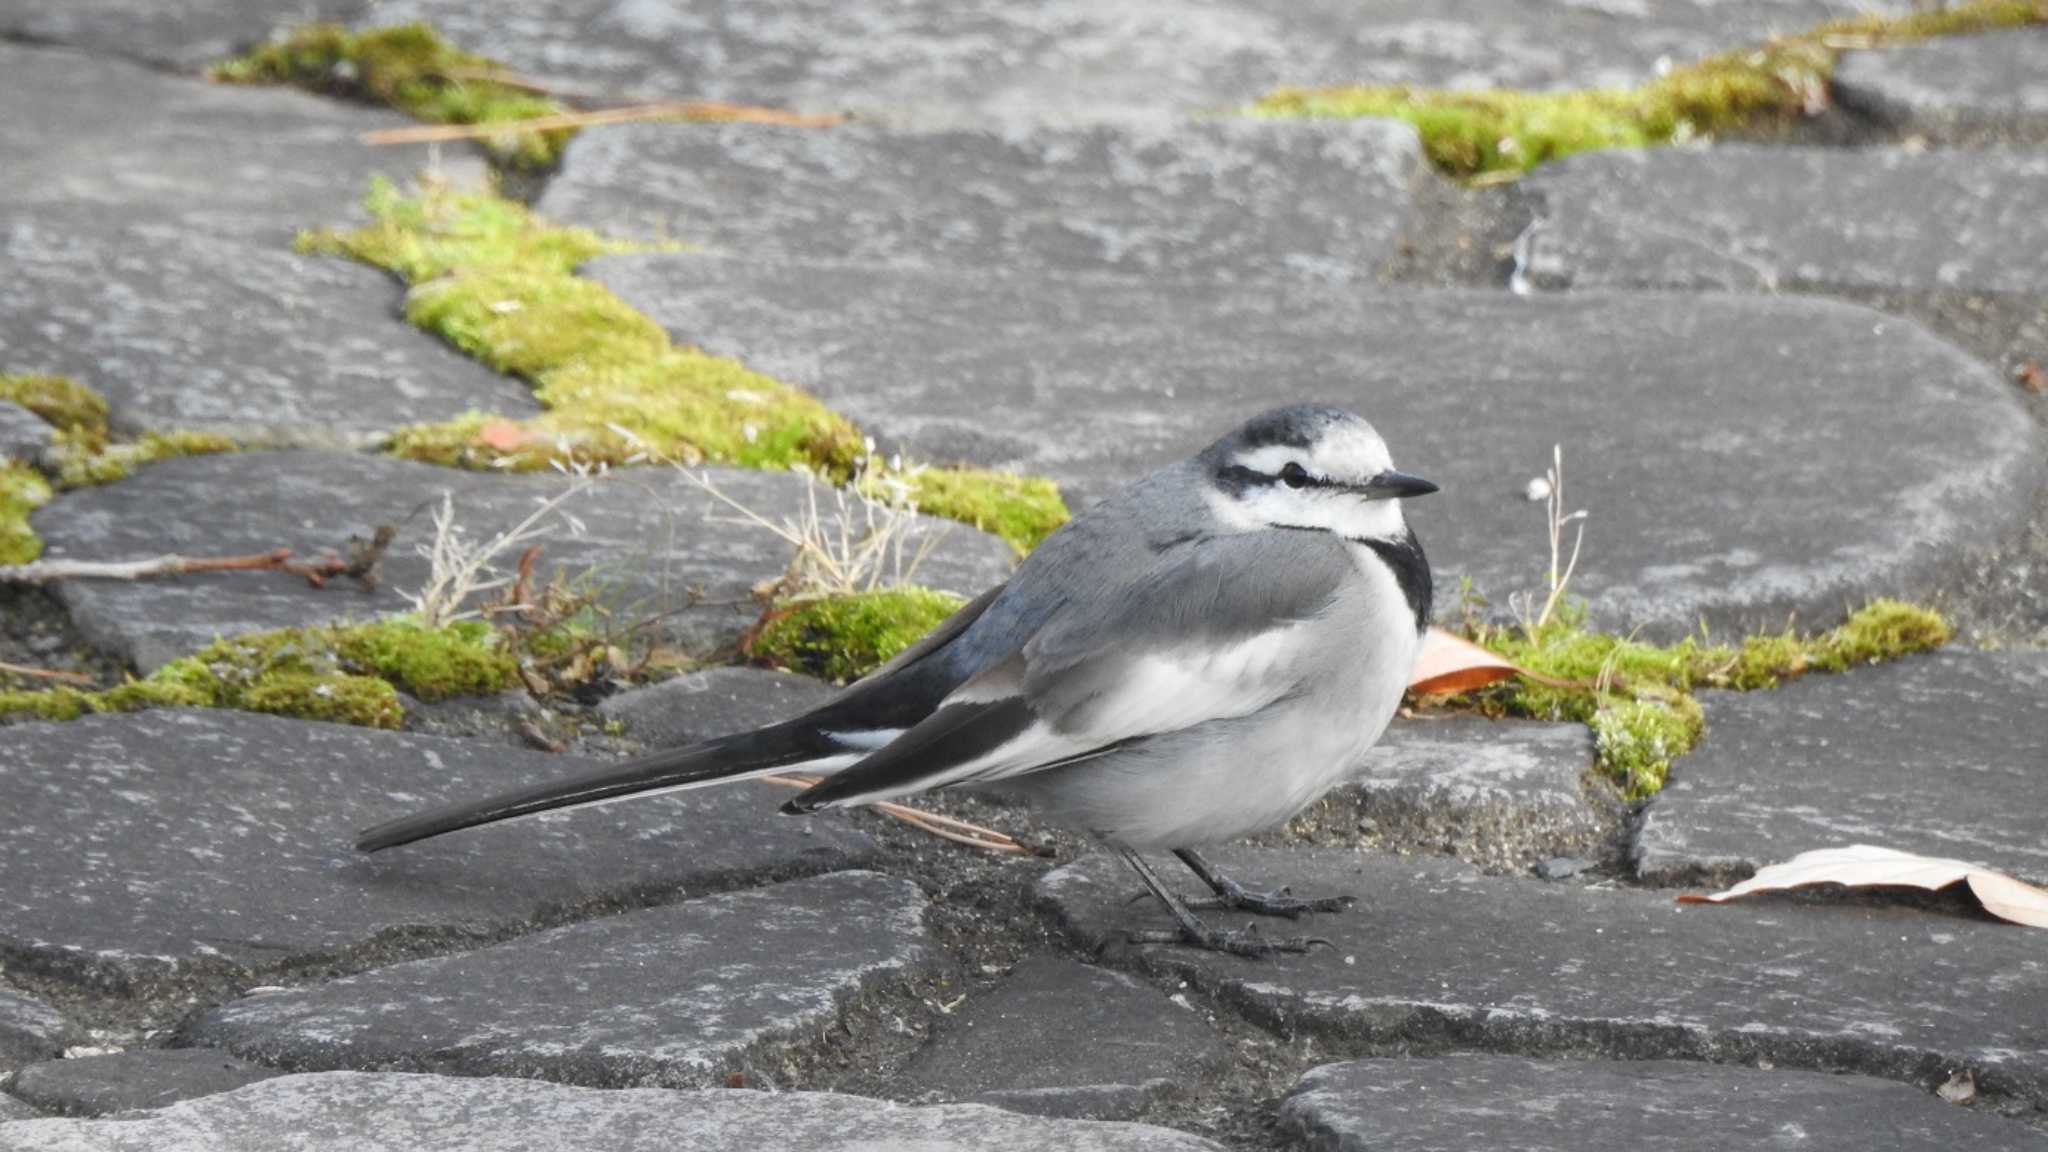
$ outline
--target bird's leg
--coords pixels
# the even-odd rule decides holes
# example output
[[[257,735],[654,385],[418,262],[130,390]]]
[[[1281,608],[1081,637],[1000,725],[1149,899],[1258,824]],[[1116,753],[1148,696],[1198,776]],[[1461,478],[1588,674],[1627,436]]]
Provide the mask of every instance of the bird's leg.
[[[1276,953],[1304,953],[1317,944],[1331,947],[1331,942],[1323,938],[1297,937],[1274,940],[1264,939],[1251,927],[1235,932],[1224,932],[1210,927],[1197,918],[1184,902],[1172,893],[1138,853],[1119,847],[1119,853],[1139,875],[1146,888],[1165,905],[1177,922],[1178,930],[1134,930],[1127,933],[1134,943],[1183,943],[1199,948],[1258,959]]]
[[[1201,907],[1217,907],[1266,915],[1296,918],[1306,912],[1341,911],[1353,905],[1356,899],[1348,896],[1313,898],[1295,898],[1285,886],[1273,892],[1256,892],[1223,875],[1194,849],[1176,849],[1173,853],[1215,893],[1215,899],[1194,905]]]

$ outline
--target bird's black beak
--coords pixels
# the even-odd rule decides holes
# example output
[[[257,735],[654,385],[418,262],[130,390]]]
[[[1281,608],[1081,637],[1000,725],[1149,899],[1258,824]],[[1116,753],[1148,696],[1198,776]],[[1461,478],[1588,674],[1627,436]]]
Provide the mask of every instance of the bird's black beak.
[[[1437,492],[1440,486],[1425,479],[1389,469],[1373,477],[1362,486],[1361,492],[1367,500],[1377,500],[1415,497]]]

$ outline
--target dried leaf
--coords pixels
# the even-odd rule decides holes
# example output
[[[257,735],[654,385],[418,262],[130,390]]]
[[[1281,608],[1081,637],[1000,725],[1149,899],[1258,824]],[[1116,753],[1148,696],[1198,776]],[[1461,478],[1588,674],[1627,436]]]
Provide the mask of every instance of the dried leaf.
[[[2038,362],[2029,361],[2024,363],[2016,370],[2015,375],[2023,387],[2029,392],[2037,395],[2048,393],[2048,374]]]
[[[483,445],[501,452],[508,452],[525,446],[529,440],[527,432],[517,424],[509,421],[495,420],[485,423],[478,431],[475,438]]]
[[[1965,882],[1987,912],[2005,921],[2048,929],[2048,891],[2002,874],[1958,860],[1927,857],[1871,845],[1854,845],[1850,847],[1810,851],[1759,870],[1755,876],[1723,892],[1710,895],[1686,894],[1677,897],[1681,903],[1721,903],[1754,893],[1783,891],[1820,884],[1836,884],[1851,888],[1908,887],[1935,891]]]
[[[1421,649],[1411,674],[1408,691],[1416,695],[1451,694],[1464,692],[1522,673],[1517,666],[1477,645],[1437,628],[1431,628],[1425,633]]]

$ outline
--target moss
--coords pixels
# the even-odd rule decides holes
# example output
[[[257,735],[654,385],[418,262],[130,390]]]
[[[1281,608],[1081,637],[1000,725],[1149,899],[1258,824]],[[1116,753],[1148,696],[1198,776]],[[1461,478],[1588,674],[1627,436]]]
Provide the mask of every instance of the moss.
[[[215,434],[184,431],[144,433],[138,440],[118,443],[95,442],[91,437],[60,431],[51,454],[52,467],[60,486],[67,488],[99,485],[125,478],[135,468],[146,463],[178,457],[215,454],[235,451],[237,446],[231,439]]]
[[[42,546],[29,524],[29,514],[49,500],[52,494],[50,486],[38,472],[23,464],[0,461],[0,566],[31,563],[40,555]]]
[[[1689,749],[1702,730],[1692,693],[1705,687],[1745,691],[1766,688],[1811,672],[1837,671],[1937,647],[1950,639],[1950,628],[1936,612],[1891,600],[1878,600],[1852,614],[1841,626],[1813,636],[1791,631],[1750,636],[1731,648],[1699,634],[1662,647],[1584,628],[1582,608],[1569,612],[1533,635],[1522,629],[1478,629],[1473,637],[1478,643],[1552,683],[1520,678],[1494,686],[1478,696],[1478,707],[1494,714],[1588,723],[1596,732],[1601,767],[1638,798],[1659,789],[1670,759]]]
[[[1026,553],[1068,520],[1071,515],[1054,482],[1038,477],[975,469],[926,469],[918,470],[910,479],[911,495],[920,511],[962,522],[1005,539],[1020,554]]]
[[[41,692],[0,693],[0,718],[72,719],[88,712],[123,712],[177,706],[233,709],[396,730],[403,720],[400,690],[426,701],[503,691],[518,684],[518,667],[491,626],[468,620],[430,631],[408,616],[367,623],[270,631],[217,640],[198,652],[166,664],[146,678],[94,693],[65,688]]]
[[[2048,23],[2048,3],[2043,0],[1976,0],[1942,10],[1891,17],[1872,15],[1830,22],[1803,33],[1679,67],[1636,88],[1551,91],[1451,91],[1389,86],[1278,89],[1252,106],[1254,116],[1389,117],[1414,125],[1433,164],[1460,178],[1522,171],[1551,159],[1590,149],[1645,146],[1792,121],[1824,100],[1837,53],[1842,44],[1885,43]]]
[[[761,629],[750,644],[750,655],[757,661],[804,672],[835,682],[845,682],[868,674],[930,631],[959,608],[964,601],[952,594],[916,587],[898,587],[853,595],[801,602],[782,613]]]
[[[67,431],[93,431],[103,437],[107,434],[109,414],[107,402],[94,391],[66,377],[54,375],[0,373],[0,400],[12,402],[34,413],[57,429]]]
[[[495,62],[451,48],[423,23],[354,32],[334,24],[317,24],[298,29],[288,37],[213,68],[211,75],[222,82],[290,85],[321,93],[382,103],[429,123],[507,125],[506,133],[489,138],[488,145],[501,161],[526,168],[552,167],[573,132],[566,130],[536,131],[519,127],[520,122],[565,113],[560,104],[500,79],[504,70]]]

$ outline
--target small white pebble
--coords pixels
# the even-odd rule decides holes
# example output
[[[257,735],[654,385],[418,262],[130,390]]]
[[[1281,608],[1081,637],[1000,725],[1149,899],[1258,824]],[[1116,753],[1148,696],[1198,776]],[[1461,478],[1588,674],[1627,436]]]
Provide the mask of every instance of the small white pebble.
[[[1355,966],[1356,962],[1356,955],[1346,955],[1343,962],[1348,966]]]
[[[1545,477],[1537,477],[1529,481],[1525,490],[1525,499],[1531,502],[1539,502],[1549,499],[1552,490],[1550,481]]]

